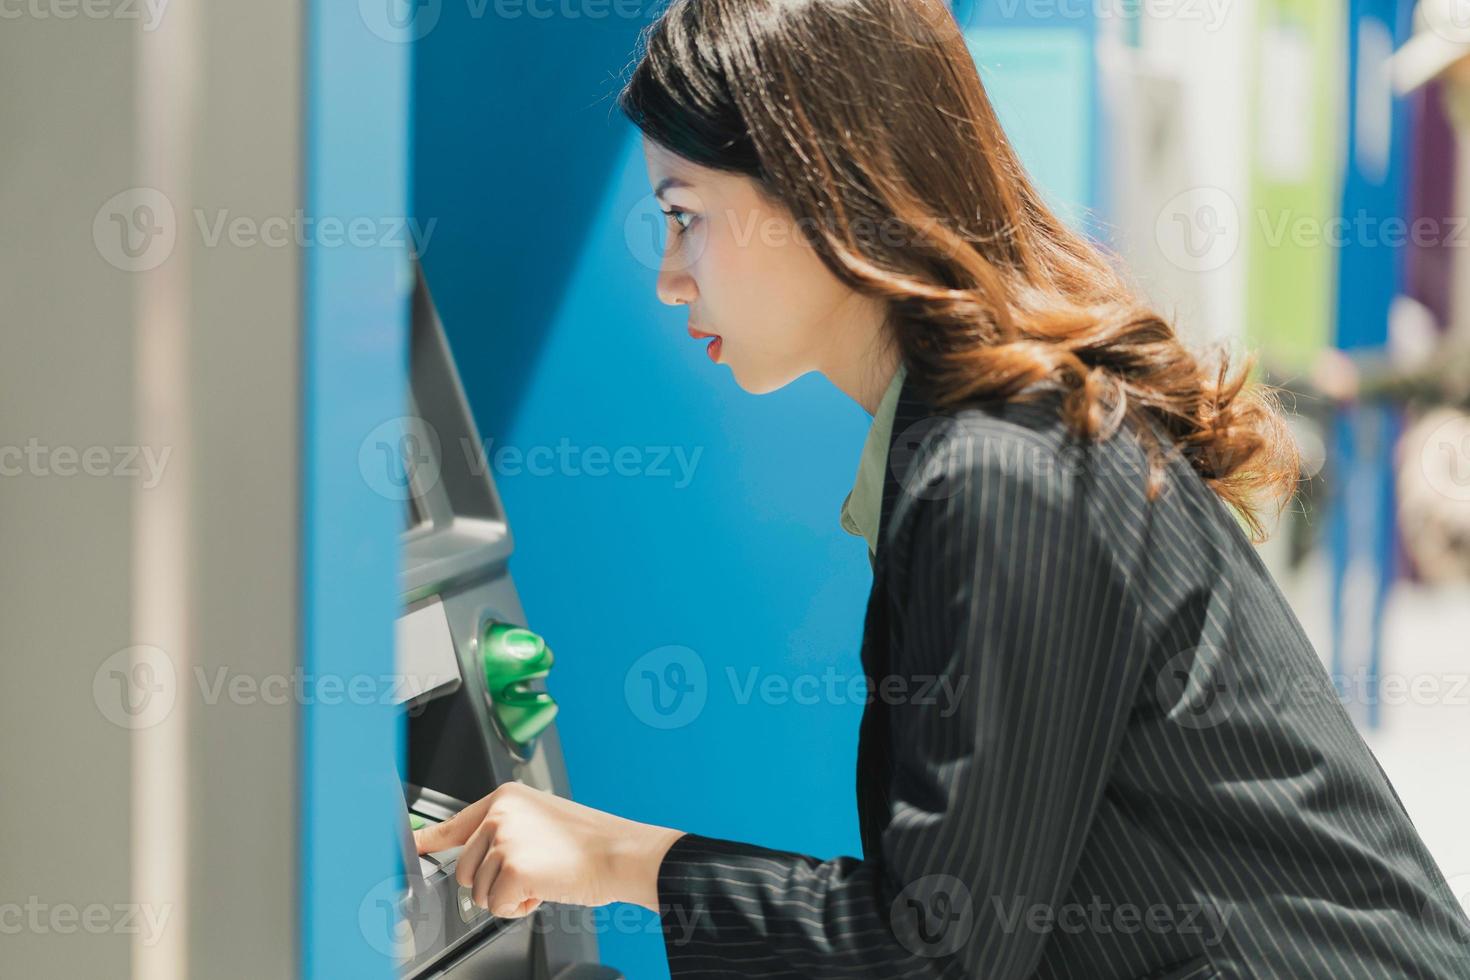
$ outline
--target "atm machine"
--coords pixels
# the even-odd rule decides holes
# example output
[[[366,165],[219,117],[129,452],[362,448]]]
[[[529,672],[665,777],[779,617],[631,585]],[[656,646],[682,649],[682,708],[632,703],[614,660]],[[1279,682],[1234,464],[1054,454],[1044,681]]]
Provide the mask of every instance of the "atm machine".
[[[524,919],[500,920],[475,905],[453,877],[459,849],[417,856],[410,830],[445,819],[509,779],[566,796],[571,795],[554,722],[558,706],[545,686],[554,658],[544,638],[529,629],[508,566],[514,543],[452,356],[421,270],[418,266],[412,303],[410,405],[398,433],[404,503],[402,605],[396,633],[396,699],[407,715],[406,772],[401,773],[405,804],[399,830],[405,856],[394,947],[401,978],[553,980],[620,980],[622,973],[600,964],[589,910],[546,904]]]

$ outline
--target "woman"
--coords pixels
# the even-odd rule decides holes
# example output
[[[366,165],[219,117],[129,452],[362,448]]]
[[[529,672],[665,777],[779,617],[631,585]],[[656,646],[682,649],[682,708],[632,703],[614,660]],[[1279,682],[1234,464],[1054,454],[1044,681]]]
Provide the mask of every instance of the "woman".
[[[1003,136],[952,16],[934,0],[676,0],[650,29],[620,104],[644,135],[649,177],[671,225],[657,288],[663,302],[689,306],[689,329],[750,393],[769,391],[818,370],[875,416],[842,523],[869,540],[874,569],[861,657],[876,686],[860,727],[858,795],[864,855],[827,860],[633,822],[511,783],[420,837],[422,851],[464,843],[458,878],[497,915],[526,915],[545,899],[588,905],[631,901],[661,913],[672,976],[1080,978],[1331,977],[1470,977],[1470,927],[1246,534],[1296,482],[1295,453],[1267,396],[1237,373],[1198,361],[1096,251],[1049,212]],[[948,712],[915,696],[922,678],[943,678],[958,699]]]

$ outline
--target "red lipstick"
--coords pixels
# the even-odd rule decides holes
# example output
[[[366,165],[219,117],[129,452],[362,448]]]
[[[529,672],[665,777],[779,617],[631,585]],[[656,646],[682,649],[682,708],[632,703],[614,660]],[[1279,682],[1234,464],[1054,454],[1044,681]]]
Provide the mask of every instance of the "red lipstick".
[[[718,363],[722,345],[722,338],[718,335],[697,330],[689,325],[688,330],[690,336],[695,339],[712,338],[706,348],[707,355],[713,362]]]

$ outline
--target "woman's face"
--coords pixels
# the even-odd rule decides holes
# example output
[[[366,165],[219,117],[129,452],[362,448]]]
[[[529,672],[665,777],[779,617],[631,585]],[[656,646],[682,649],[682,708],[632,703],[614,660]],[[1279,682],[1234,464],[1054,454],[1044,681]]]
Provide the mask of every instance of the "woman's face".
[[[643,143],[649,181],[666,215],[666,240],[656,293],[664,303],[689,306],[689,331],[718,339],[702,340],[715,362],[729,366],[742,389],[757,394],[776,390],[811,370],[826,371],[846,358],[842,346],[850,341],[854,324],[872,319],[872,302],[838,280],[823,263],[788,210],[763,196],[754,180],[693,164],[645,138]]]

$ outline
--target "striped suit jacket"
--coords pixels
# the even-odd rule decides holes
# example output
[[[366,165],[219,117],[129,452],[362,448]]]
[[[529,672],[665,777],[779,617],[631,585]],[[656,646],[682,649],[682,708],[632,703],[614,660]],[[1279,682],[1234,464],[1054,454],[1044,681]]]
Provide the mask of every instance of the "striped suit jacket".
[[[863,856],[825,859],[693,834],[678,838],[659,867],[658,888],[665,947],[673,977],[894,978],[1009,978],[1203,980],[1207,978],[1470,978],[1470,925],[1372,753],[1356,731],[1325,668],[1237,520],[1176,450],[1169,456],[1166,491],[1147,501],[1144,450],[1130,433],[1088,446],[1067,437],[1054,389],[1028,401],[981,403],[944,415],[926,406],[911,375],[903,388],[890,441],[878,545],[860,655],[872,685],[860,728],[857,789]]]

